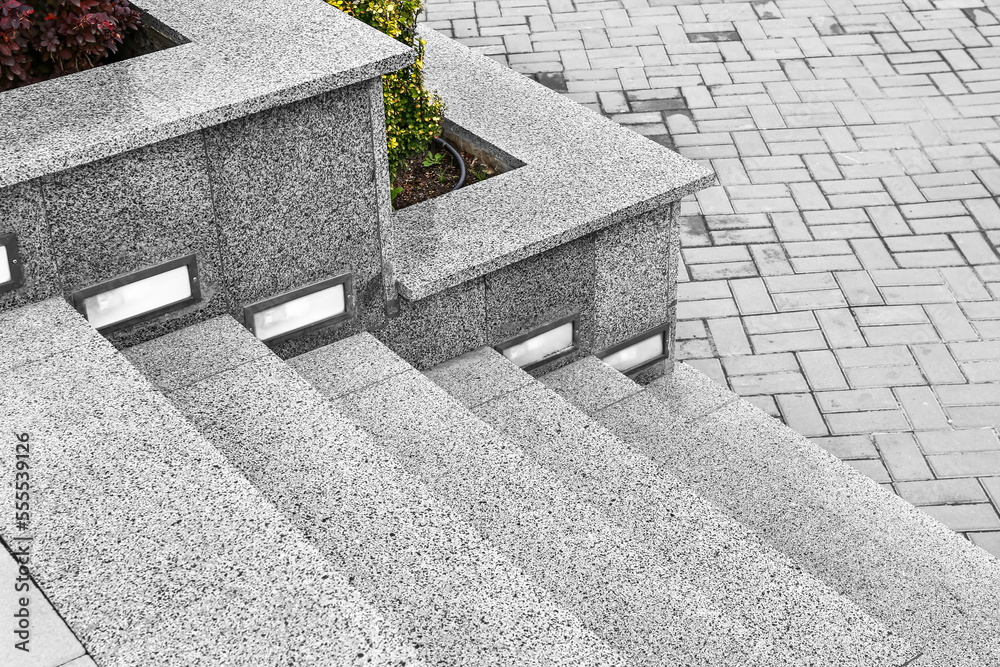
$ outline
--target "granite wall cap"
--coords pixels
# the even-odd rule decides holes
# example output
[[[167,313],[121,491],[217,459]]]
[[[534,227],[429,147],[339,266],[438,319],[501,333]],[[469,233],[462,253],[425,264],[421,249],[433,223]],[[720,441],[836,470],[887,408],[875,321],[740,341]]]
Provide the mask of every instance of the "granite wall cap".
[[[318,0],[289,0],[279,5],[263,0],[228,3],[217,0],[140,0],[143,14],[191,41],[171,48],[86,71],[0,93],[0,116],[6,121],[0,131],[6,157],[0,164],[0,188],[52,173],[379,76],[406,66],[415,58],[412,49]]]
[[[428,87],[442,95],[446,103],[449,122],[464,136],[477,136],[526,165],[483,182],[410,207],[396,214],[392,225],[398,256],[394,257],[401,294],[408,299],[417,300],[587,234],[660,207],[712,184],[715,173],[601,116],[444,36],[422,27],[420,35],[426,42],[425,76]]]

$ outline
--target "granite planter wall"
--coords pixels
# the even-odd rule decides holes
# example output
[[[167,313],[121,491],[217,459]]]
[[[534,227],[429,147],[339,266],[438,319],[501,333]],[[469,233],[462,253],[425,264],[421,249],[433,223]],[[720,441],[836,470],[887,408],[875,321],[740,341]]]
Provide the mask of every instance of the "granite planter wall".
[[[466,150],[484,155],[504,174],[394,213],[390,207],[380,75],[411,62],[407,48],[316,0],[298,0],[276,35],[260,0],[238,5],[152,0],[142,9],[181,45],[78,74],[0,94],[0,114],[15,121],[0,131],[13,157],[0,166],[0,234],[17,233],[23,254],[25,286],[0,295],[0,310],[61,294],[68,298],[79,289],[193,253],[197,258],[202,300],[108,335],[119,347],[132,345],[227,311],[241,320],[245,305],[349,271],[353,274],[355,318],[271,347],[285,358],[367,329],[416,366],[426,367],[483,345],[497,345],[560,318],[578,316],[576,353],[558,362],[601,351],[653,327],[672,324],[677,256],[676,201],[713,181],[712,173],[446,38],[427,31],[426,81],[447,101],[446,133]]]
[[[264,3],[142,2],[147,18],[183,37],[180,46],[0,94],[0,116],[10,120],[0,132],[9,156],[0,167],[0,233],[17,233],[24,267],[25,286],[0,295],[0,310],[61,294],[68,297],[78,289],[192,253],[197,255],[202,301],[109,335],[118,345],[130,345],[227,311],[241,318],[243,305],[346,271],[353,271],[358,319],[344,330],[317,337],[316,344],[384,323],[379,225],[388,189],[376,187],[385,171],[385,145],[380,76],[407,64],[413,56],[403,45],[317,1],[294,0],[276,35]]]
[[[395,213],[384,230],[387,299],[397,304],[398,315],[375,333],[391,348],[416,366],[425,368],[483,345],[495,346],[562,317],[579,314],[577,352],[534,370],[540,374],[580,356],[600,352],[658,326],[668,325],[668,348],[672,350],[679,237],[677,215],[681,198],[711,184],[715,175],[698,165],[431,31],[427,31],[426,82],[447,101],[446,131],[465,147],[491,156],[508,171],[496,177]]]

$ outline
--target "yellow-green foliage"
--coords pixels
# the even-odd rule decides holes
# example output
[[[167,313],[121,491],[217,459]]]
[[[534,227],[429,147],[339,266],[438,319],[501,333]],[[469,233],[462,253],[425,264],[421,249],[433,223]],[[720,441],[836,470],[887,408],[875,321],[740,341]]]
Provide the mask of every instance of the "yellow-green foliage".
[[[439,96],[427,90],[423,81],[423,65],[424,43],[415,35],[416,19],[422,9],[422,0],[334,0],[326,0],[333,6],[413,48],[417,54],[416,62],[411,66],[383,77],[383,85],[390,172],[393,177],[401,164],[413,153],[425,151],[431,138],[439,134],[444,106]]]

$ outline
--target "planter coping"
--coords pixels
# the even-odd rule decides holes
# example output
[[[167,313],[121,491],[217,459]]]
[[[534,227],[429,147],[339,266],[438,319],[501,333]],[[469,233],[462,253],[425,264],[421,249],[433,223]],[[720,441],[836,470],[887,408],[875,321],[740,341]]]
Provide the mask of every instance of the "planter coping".
[[[113,64],[0,93],[0,115],[5,121],[0,132],[5,154],[0,164],[0,188],[97,160],[376,77],[408,65],[415,58],[412,49],[318,0],[288,0],[279,4],[262,0],[245,0],[235,3],[218,0],[139,0],[145,22],[184,44]]]
[[[426,40],[425,75],[428,87],[444,97],[448,121],[459,135],[470,134],[524,163],[523,167],[396,212],[391,223],[398,292],[408,300],[419,300],[590,233],[663,206],[713,184],[715,173],[428,28],[421,27],[420,36]]]

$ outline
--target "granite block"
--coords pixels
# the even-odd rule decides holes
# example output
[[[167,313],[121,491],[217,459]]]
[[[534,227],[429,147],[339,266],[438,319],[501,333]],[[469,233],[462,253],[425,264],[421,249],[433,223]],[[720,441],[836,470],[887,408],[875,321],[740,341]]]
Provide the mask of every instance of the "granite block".
[[[398,621],[405,639],[420,647],[419,654],[429,664],[480,665],[520,664],[573,665],[621,664],[617,656],[495,550],[417,480],[410,476],[374,438],[342,415],[297,372],[271,354],[181,387],[168,394],[171,401],[242,473],[302,531],[327,559],[338,566],[379,612]],[[227,339],[203,343],[224,357],[239,358],[250,332],[231,327]],[[370,335],[362,334],[368,345],[378,343]]]
[[[578,334],[580,347],[587,350],[591,349],[594,333],[594,244],[591,239],[585,237],[500,269],[484,277],[487,339],[492,346],[501,343],[561,318],[579,314]]]
[[[429,29],[420,29],[426,44],[425,76],[429,86],[447,100],[449,125],[465,135],[480,137],[526,166],[397,212],[393,226],[398,257],[396,268],[402,296],[415,301],[615,224],[658,209],[712,183],[715,176],[706,169]]]
[[[640,665],[684,664],[695,665],[725,663],[726,647],[741,640],[750,642],[751,632],[687,582],[670,577],[642,545],[622,550],[620,544],[630,544],[627,532],[575,496],[552,473],[534,463],[521,448],[493,431],[419,372],[410,371],[336,400],[343,412],[380,438],[409,472],[419,478],[486,537],[489,542],[553,594],[559,603],[580,617],[589,628]]]
[[[51,297],[61,293],[60,283],[51,247],[51,240],[39,181],[34,180],[0,190],[0,234],[16,233],[23,275],[23,285],[11,291],[0,294],[0,311]]]
[[[676,218],[669,213],[674,207],[667,207],[606,228],[596,233],[594,241],[595,289],[594,305],[596,328],[594,346],[598,351],[622,342],[644,331],[671,321],[676,289],[677,258],[680,244]]]
[[[693,420],[710,413],[727,404],[738,400],[736,395],[707,376],[685,363],[675,363],[672,373],[650,383],[645,388],[648,393],[656,397],[665,404],[667,411],[677,423],[688,420]]]
[[[7,588],[0,596],[0,611],[5,619],[12,619],[21,608],[20,599],[27,598],[31,626],[27,653],[15,647],[15,643],[22,640],[13,634],[14,622],[10,623],[9,637],[0,644],[0,664],[22,667],[57,667],[83,656],[85,652],[80,642],[59,616],[35,582],[29,580],[27,589],[15,590],[20,565],[1,544],[0,546],[0,581],[5,582]],[[20,544],[14,540],[13,545]]]
[[[6,155],[0,166],[0,188],[91,162],[271,108],[284,105],[386,74],[412,62],[413,54],[406,46],[317,0],[290,0],[277,15],[265,0],[247,0],[236,5],[215,0],[147,0],[141,4],[144,15],[191,41],[180,46],[3,93],[0,99],[0,116],[8,121],[0,132]]]
[[[0,340],[17,341],[16,345],[0,345],[0,370],[9,370],[32,363],[58,353],[87,344],[93,345],[94,330],[63,298],[56,297],[25,307],[21,307],[0,313]]]
[[[632,381],[595,357],[589,356],[571,364],[541,376],[540,381],[553,390],[560,394],[563,398],[587,413],[592,413],[642,391],[642,387]]]
[[[384,132],[372,126],[371,83],[363,83],[245,117],[203,131],[227,282],[235,307],[231,314],[242,319],[242,306],[349,271],[353,274],[356,297],[357,318],[309,336],[308,343],[314,347],[382,324],[385,319],[381,278],[382,260],[379,239],[379,202],[372,184],[375,177],[372,136]],[[303,341],[276,346],[286,357],[305,350]]]
[[[198,323],[159,338],[122,350],[122,354],[156,386],[162,391],[169,392],[241,365],[270,355],[269,350],[248,331],[245,327],[228,315],[223,315],[204,322]]]
[[[47,217],[51,228],[52,248],[67,299],[76,290],[193,253],[197,255],[202,301],[109,335],[112,342],[125,347],[227,311],[212,203],[212,193],[200,135],[190,134],[42,178],[42,187]]]
[[[519,369],[492,348],[484,347],[446,361],[425,371],[424,375],[433,381],[466,407],[472,408],[528,385],[532,382],[532,377]],[[519,372],[507,372],[511,366]]]
[[[924,649],[923,664],[944,666],[958,664],[991,665],[1000,661],[999,625],[1000,563],[920,511],[887,491],[743,400],[718,401],[717,393],[707,401],[721,406],[705,415],[705,406],[675,401],[672,406],[645,390],[595,413],[598,421],[635,450],[644,454],[798,562],[808,572],[851,600],[902,638]],[[693,394],[703,390],[708,381],[690,372],[675,381],[674,392]],[[678,412],[690,409],[691,417],[678,420]],[[578,378],[583,387],[589,376],[581,371]]]
[[[508,386],[521,380],[520,387],[482,402],[472,411],[496,431],[517,444],[577,494],[625,528],[629,538],[619,548],[632,549],[637,543],[651,547],[656,561],[673,576],[696,586],[704,597],[713,600],[754,632],[754,643],[733,642],[726,657],[734,663],[854,665],[865,664],[899,665],[916,654],[912,647],[905,646],[853,604],[802,572],[797,564],[762,542],[757,536],[710,505],[648,459],[634,453],[602,427],[494,351],[484,350],[479,356],[479,376],[492,378],[497,386]],[[429,377],[467,396],[464,384],[471,362],[457,366],[449,362],[433,369]]]
[[[336,342],[288,360],[288,364],[305,376],[326,396],[333,398],[374,385],[394,375],[411,370],[412,366],[397,356],[386,354],[386,347],[370,333],[365,332]]]
[[[437,294],[430,298],[415,302],[401,300],[399,315],[389,320],[385,326],[373,332],[387,347],[418,369],[425,369],[443,361],[486,345],[486,314],[484,280],[474,280]]]
[[[364,601],[342,573],[327,563],[248,481],[234,470],[109,343],[84,324],[89,334],[78,346],[14,368],[0,388],[0,424],[7,433],[29,433],[32,490],[32,575],[96,662],[102,665],[190,665],[194,656],[206,664],[386,665],[419,664],[413,647],[404,644],[390,624]],[[9,545],[15,533],[12,513],[0,518],[0,535]],[[19,349],[23,336],[0,333],[0,349]],[[7,475],[5,485],[10,494],[14,476]],[[22,307],[22,311],[41,309],[44,305]]]

